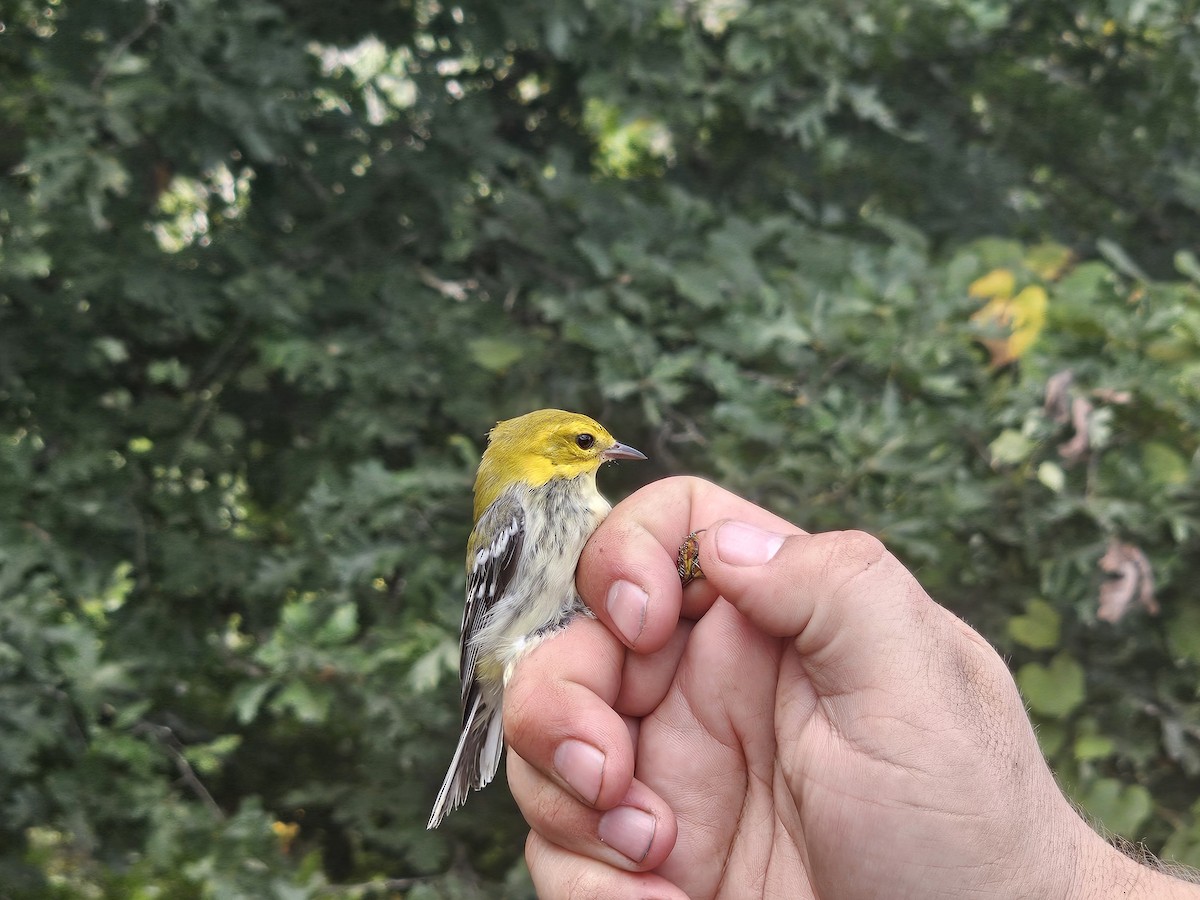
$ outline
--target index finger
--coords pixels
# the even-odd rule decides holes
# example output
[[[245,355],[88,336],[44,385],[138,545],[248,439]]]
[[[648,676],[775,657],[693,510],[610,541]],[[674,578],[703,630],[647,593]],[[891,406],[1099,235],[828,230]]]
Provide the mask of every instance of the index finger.
[[[664,479],[642,488],[616,506],[584,547],[577,575],[577,589],[590,608],[623,642],[643,655],[661,649],[673,635],[680,617],[698,619],[716,600],[716,591],[703,580],[694,581],[685,589],[681,587],[677,564],[679,548],[688,535],[724,518],[735,518],[781,534],[804,534],[801,529],[746,500],[702,479],[685,476]]]
[[[627,725],[613,708],[617,699],[625,650],[599,623],[579,616],[567,628],[548,637],[520,659],[505,690],[503,713],[505,740],[515,753],[571,790],[587,804],[606,809],[616,804],[628,789],[634,766],[634,751]],[[555,756],[565,741],[573,741],[579,748],[595,748],[565,760],[574,765],[564,766],[562,758],[556,763]]]

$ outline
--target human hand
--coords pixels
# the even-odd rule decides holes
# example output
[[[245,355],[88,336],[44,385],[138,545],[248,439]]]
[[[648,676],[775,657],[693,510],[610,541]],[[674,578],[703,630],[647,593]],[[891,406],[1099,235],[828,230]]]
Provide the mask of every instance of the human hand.
[[[652,484],[616,507],[585,548],[576,583],[600,621],[581,619],[529,655],[508,685],[505,712],[510,787],[532,829],[526,855],[540,897],[768,897],[874,898],[991,896],[1064,898],[1136,895],[1153,874],[1113,850],[1080,819],[1058,789],[1043,759],[1013,680],[1000,657],[978,634],[930,599],[910,573],[874,539],[856,532],[811,535],[727,492],[697,479],[679,478]],[[676,551],[688,532],[701,528],[700,557],[706,579],[680,589]]]

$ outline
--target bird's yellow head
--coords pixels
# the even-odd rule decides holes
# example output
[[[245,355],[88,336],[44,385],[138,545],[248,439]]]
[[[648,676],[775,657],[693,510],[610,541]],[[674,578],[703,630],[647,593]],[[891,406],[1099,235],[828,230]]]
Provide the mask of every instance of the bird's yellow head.
[[[604,462],[619,459],[646,459],[644,454],[617,441],[604,427],[588,416],[556,409],[543,409],[497,423],[489,434],[489,442],[479,467],[475,487],[474,515],[476,520],[509,484],[520,483],[536,488],[556,478],[568,479],[595,473]]]

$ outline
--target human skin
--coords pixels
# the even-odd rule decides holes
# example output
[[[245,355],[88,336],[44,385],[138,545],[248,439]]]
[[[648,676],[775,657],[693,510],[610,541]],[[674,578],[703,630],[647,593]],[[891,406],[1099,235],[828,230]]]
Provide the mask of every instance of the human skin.
[[[677,477],[652,484],[617,506],[589,542],[580,563],[576,584],[597,619],[581,619],[541,645],[520,664],[506,691],[509,786],[531,828],[525,855],[541,898],[973,898],[1195,898],[1200,890],[1137,864],[1100,839],[1064,798],[1040,752],[1016,685],[1001,658],[977,633],[930,598],[911,574],[876,540],[858,531],[813,535],[705,481]],[[688,533],[699,529],[704,579],[681,589],[676,566],[677,548]]]

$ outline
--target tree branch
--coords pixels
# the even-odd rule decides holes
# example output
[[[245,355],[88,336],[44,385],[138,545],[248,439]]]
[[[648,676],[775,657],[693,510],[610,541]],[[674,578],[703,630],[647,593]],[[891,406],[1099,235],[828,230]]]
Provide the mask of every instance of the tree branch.
[[[158,9],[156,4],[148,1],[146,14],[141,23],[119,41],[103,62],[91,81],[90,88],[93,92],[97,92],[108,77],[113,67],[135,42],[145,35],[158,22]]]
[[[144,721],[140,721],[132,727],[133,733],[148,735],[155,738],[173,761],[184,783],[192,790],[218,821],[225,821],[226,814],[207,789],[183,753],[183,746],[170,727]]]

